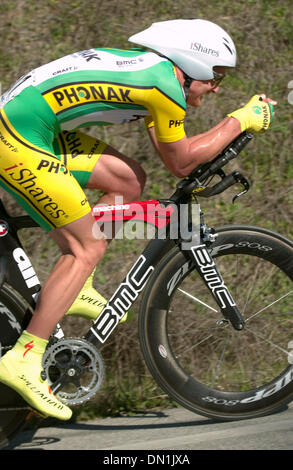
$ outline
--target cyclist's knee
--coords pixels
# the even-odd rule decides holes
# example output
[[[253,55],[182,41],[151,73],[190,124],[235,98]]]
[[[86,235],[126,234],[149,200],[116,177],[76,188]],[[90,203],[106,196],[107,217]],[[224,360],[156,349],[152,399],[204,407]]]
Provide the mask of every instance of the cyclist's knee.
[[[79,265],[81,270],[85,272],[88,276],[93,271],[96,266],[103,257],[105,253],[108,243],[104,237],[101,239],[97,239],[89,243],[85,243],[82,248],[77,250],[72,253],[75,258],[75,260]]]
[[[94,269],[95,266],[103,256],[108,245],[107,239],[101,231],[96,225],[89,214],[86,221],[85,218],[76,221],[66,227],[57,229],[51,233],[51,236],[58,245],[64,255],[68,254],[74,257],[75,261],[79,263],[81,269],[85,269],[86,271]]]

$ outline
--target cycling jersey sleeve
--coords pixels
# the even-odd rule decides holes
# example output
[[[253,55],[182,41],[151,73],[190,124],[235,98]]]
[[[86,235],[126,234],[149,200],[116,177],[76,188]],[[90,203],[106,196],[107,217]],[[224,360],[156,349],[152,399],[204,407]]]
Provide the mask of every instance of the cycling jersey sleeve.
[[[148,129],[152,127],[154,127],[155,124],[153,119],[152,116],[147,116],[144,118],[145,124],[147,128]]]
[[[148,100],[147,106],[153,121],[153,125],[151,120],[147,120],[147,127],[152,127],[154,124],[157,140],[160,142],[174,142],[182,139],[185,135],[184,124],[184,120],[186,112],[184,108],[171,98],[165,94],[158,88],[153,88],[151,95]]]

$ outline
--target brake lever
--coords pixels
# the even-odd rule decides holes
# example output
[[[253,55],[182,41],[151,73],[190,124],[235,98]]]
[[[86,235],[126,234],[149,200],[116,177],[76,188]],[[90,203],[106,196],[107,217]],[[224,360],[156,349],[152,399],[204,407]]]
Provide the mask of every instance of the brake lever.
[[[243,188],[243,190],[239,193],[234,196],[232,201],[233,205],[237,199],[241,196],[247,193],[250,188],[250,185],[246,178],[240,173],[239,172],[235,172],[234,175],[236,182],[242,184]]]

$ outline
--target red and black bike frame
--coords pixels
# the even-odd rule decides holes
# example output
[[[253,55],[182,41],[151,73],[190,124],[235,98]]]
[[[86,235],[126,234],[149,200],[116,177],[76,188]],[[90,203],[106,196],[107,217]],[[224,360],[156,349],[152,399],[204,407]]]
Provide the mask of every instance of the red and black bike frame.
[[[136,300],[148,281],[154,270],[155,266],[170,249],[176,244],[192,262],[208,288],[214,297],[224,318],[230,321],[235,329],[243,329],[244,321],[209,252],[207,246],[203,241],[202,227],[194,224],[192,219],[191,200],[190,194],[184,194],[182,183],[180,187],[169,200],[159,201],[145,201],[137,203],[123,205],[115,210],[115,206],[106,211],[107,216],[105,220],[103,208],[97,207],[94,213],[97,221],[104,220],[111,222],[118,220],[143,220],[156,226],[156,234],[136,261],[122,282],[116,290],[86,336],[89,341],[103,344],[115,329],[121,319]],[[170,236],[175,233],[179,234],[175,239]]]
[[[240,330],[244,328],[244,321],[217,267],[208,250],[211,240],[205,236],[204,224],[194,224],[192,218],[192,195],[200,186],[200,195],[206,197],[218,194],[234,184],[242,183],[244,190],[241,195],[249,189],[248,182],[238,171],[226,176],[221,169],[224,165],[238,154],[251,138],[251,134],[243,133],[211,163],[202,165],[196,169],[190,177],[180,181],[174,194],[169,200],[147,201],[115,206],[93,207],[92,212],[97,222],[125,221],[134,219],[150,223],[155,226],[155,235],[148,243],[146,247],[106,305],[87,334],[86,339],[98,345],[103,344],[118,325],[120,320],[131,307],[147,283],[153,272],[156,265],[169,250],[176,244],[191,261],[218,304],[219,314],[232,324],[235,329]],[[17,233],[20,229],[39,226],[28,216],[12,217],[8,215],[0,199],[0,285],[6,282],[16,290],[27,302],[29,307],[26,321],[28,322],[35,306],[38,294],[41,289],[41,285],[30,261],[22,246]],[[199,182],[207,177],[216,173],[221,176],[221,181],[211,188],[203,188]],[[178,236],[172,237],[175,232]]]
[[[214,296],[224,317],[230,320],[236,329],[242,329],[241,317],[233,300],[206,246],[202,241],[197,227],[192,228],[190,196],[183,195],[179,199],[176,194],[169,201],[144,201],[123,205],[113,206],[93,207],[92,212],[96,222],[107,222],[135,220],[153,224],[156,231],[155,236],[149,242],[143,252],[135,262],[122,282],[116,290],[86,336],[86,339],[94,343],[103,344],[112,333],[121,319],[130,308],[144,288],[153,272],[156,265],[169,250],[176,244],[192,262],[208,288]],[[29,258],[26,253],[17,234],[18,230],[38,226],[29,216],[9,217],[1,202],[0,207],[0,285],[6,282],[24,297],[31,308],[28,312],[26,323],[28,323],[35,305],[41,285]],[[178,238],[171,239],[170,234],[180,232],[185,225],[189,225],[189,231],[184,230],[184,237],[179,233]],[[181,219],[184,212],[184,225]],[[189,233],[189,240],[186,239],[186,233]],[[181,211],[184,206],[187,211]]]

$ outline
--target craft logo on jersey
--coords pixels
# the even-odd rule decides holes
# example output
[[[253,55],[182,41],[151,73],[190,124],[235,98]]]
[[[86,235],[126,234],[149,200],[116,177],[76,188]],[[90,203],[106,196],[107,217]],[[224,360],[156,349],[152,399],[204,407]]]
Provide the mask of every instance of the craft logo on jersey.
[[[9,149],[13,152],[18,152],[18,149],[8,141],[5,135],[0,131],[0,142],[3,144]]]
[[[81,82],[64,85],[42,93],[45,99],[56,115],[70,108],[90,103],[101,102],[130,103],[134,102],[131,96],[132,90],[128,87],[121,85],[97,82]]]

